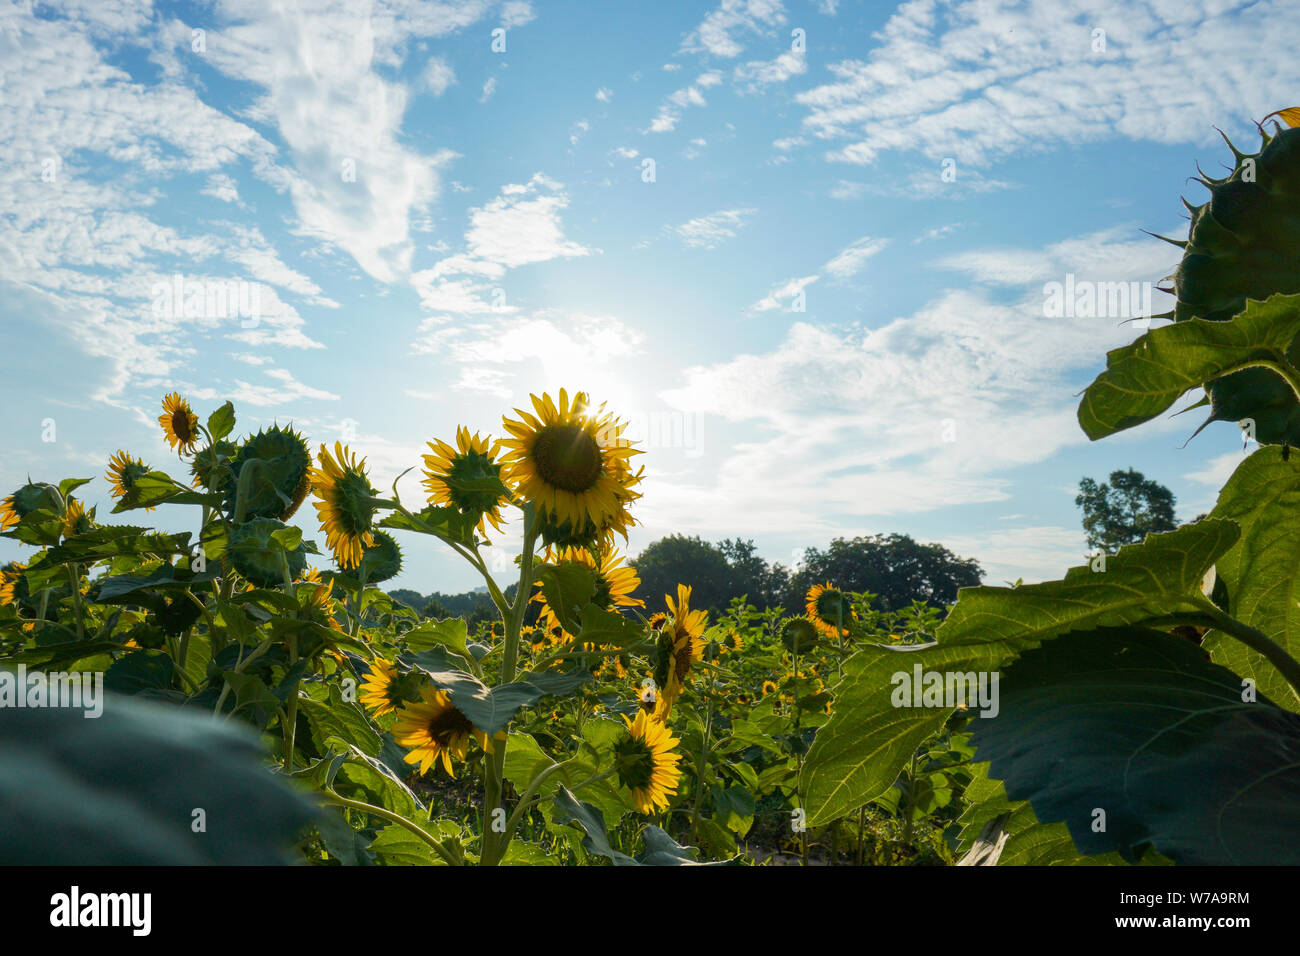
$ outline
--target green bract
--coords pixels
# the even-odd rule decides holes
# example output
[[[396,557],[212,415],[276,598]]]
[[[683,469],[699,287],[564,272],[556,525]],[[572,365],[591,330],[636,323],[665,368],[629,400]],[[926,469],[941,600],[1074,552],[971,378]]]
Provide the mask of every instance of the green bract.
[[[230,553],[235,569],[250,582],[260,587],[275,587],[285,584],[284,569],[286,561],[290,577],[296,580],[306,569],[306,551],[300,542],[291,549],[275,537],[279,533],[290,533],[290,528],[274,518],[256,518],[238,527],[232,536]]]
[[[303,438],[291,429],[274,425],[246,439],[230,462],[230,474],[223,486],[225,506],[232,517],[236,515],[241,477],[250,464],[253,470],[246,480],[246,495],[244,503],[244,518],[276,518],[285,522],[297,511],[310,489],[309,471],[312,461],[310,452]]]
[[[1300,245],[1300,129],[1287,129],[1270,134],[1264,131],[1260,151],[1245,155],[1229,142],[1235,158],[1233,173],[1221,179],[1205,177],[1200,180],[1211,192],[1210,200],[1198,206],[1188,205],[1192,221],[1182,260],[1172,278],[1177,301],[1171,316],[1178,322],[1197,317],[1212,321],[1227,321],[1242,312],[1248,299],[1264,300],[1277,293],[1300,293],[1300,270],[1296,264]],[[1300,445],[1300,404],[1290,384],[1266,368],[1246,368],[1205,383],[1212,410],[1211,420],[1254,423],[1254,437],[1262,444]]]

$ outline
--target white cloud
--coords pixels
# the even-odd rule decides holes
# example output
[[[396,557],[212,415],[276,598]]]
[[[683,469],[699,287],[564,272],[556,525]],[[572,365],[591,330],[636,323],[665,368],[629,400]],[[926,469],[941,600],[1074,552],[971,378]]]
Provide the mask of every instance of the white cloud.
[[[861,270],[868,259],[882,251],[889,243],[888,239],[882,238],[862,237],[849,245],[824,265],[824,270],[839,279],[848,278]]]
[[[935,159],[949,155],[962,164],[983,165],[1013,153],[1118,137],[1157,143],[1208,142],[1216,125],[1231,131],[1249,130],[1248,116],[1261,117],[1289,98],[1300,81],[1300,63],[1283,44],[1259,44],[1259,24],[1289,22],[1295,11],[1291,0],[1185,0],[1107,0],[1088,4],[1059,0],[1011,4],[964,0],[912,0],[900,6],[877,35],[881,42],[862,58],[830,64],[833,80],[794,97],[809,110],[802,129],[829,144],[829,160],[866,165],[888,150],[918,150]],[[1105,28],[1105,50],[1094,47],[1093,29]],[[1221,69],[1205,71],[1206,62],[1220,63]]]
[[[612,90],[606,87],[600,87],[595,94],[595,98],[601,102],[607,103],[611,101],[614,95]]]
[[[759,93],[769,86],[786,82],[791,78],[807,72],[807,61],[802,53],[788,51],[769,61],[752,61],[737,67],[732,78],[748,93]]]
[[[411,280],[426,311],[437,314],[431,321],[435,325],[442,325],[453,317],[516,312],[514,307],[500,303],[497,288],[509,269],[555,259],[590,255],[594,251],[565,237],[560,216],[570,200],[560,184],[537,172],[526,184],[507,184],[501,188],[500,195],[484,205],[471,209],[465,237],[466,251],[445,257],[431,268],[414,273]]]
[[[536,18],[530,2],[526,0],[510,0],[504,4],[501,15],[501,24],[508,29],[524,25]]]
[[[754,33],[765,34],[785,22],[782,0],[722,0],[721,4],[705,18],[695,30],[690,33],[681,46],[684,52],[705,52],[722,58],[734,58],[743,51],[744,45],[740,38]]]
[[[716,247],[726,240],[735,237],[737,229],[744,225],[745,220],[758,210],[751,208],[738,208],[727,210],[722,210],[706,216],[695,218],[674,228],[686,246],[711,249]]]
[[[691,107],[706,107],[707,103],[701,90],[717,85],[722,81],[722,72],[714,70],[700,75],[692,85],[675,91],[661,104],[658,112],[645,132],[663,133],[673,131],[679,122],[684,110]]]
[[[497,77],[489,77],[484,84],[479,99],[479,103],[485,103],[490,99],[496,90],[497,82]]]
[[[227,174],[215,173],[208,176],[204,187],[201,191],[202,194],[212,196],[224,202],[237,202],[239,198],[237,186],[235,180]]]
[[[427,321],[421,326],[422,336],[413,346],[417,353],[440,355],[460,368],[460,378],[450,387],[459,391],[477,391],[508,399],[519,391],[512,383],[516,375],[539,371],[544,381],[585,381],[595,374],[606,374],[610,364],[641,353],[645,336],[615,317],[541,310],[528,315],[481,319],[454,326]]]
[[[820,275],[814,274],[805,277],[795,278],[775,287],[762,299],[750,306],[746,311],[750,313],[756,313],[780,309],[794,299],[804,288],[820,279]]]
[[[431,57],[423,72],[424,87],[436,97],[440,96],[452,85],[456,82],[454,70],[444,57]]]
[[[689,414],[720,417],[731,424],[708,433],[735,435],[734,443],[717,449],[722,463],[704,479],[674,482],[662,517],[683,524],[699,519],[704,527],[746,527],[746,515],[761,514],[770,532],[842,533],[875,517],[927,512],[947,506],[1010,500],[1014,469],[1049,459],[1061,449],[1087,442],[1075,421],[1079,374],[1094,371],[1107,350],[1132,340],[1136,330],[1092,318],[1046,319],[1034,278],[1027,278],[1015,300],[985,287],[940,293],[922,309],[874,328],[833,328],[799,320],[773,348],[685,370],[682,385],[661,394],[669,404]],[[818,276],[791,280],[752,309],[775,309]],[[1100,267],[1143,257],[1121,241],[1094,259]],[[1079,246],[1100,244],[1095,236],[1077,239]],[[1009,556],[1017,543],[1001,532]],[[1177,423],[1161,422],[1148,428],[1170,428]],[[1063,538],[1052,546],[1065,554]]]

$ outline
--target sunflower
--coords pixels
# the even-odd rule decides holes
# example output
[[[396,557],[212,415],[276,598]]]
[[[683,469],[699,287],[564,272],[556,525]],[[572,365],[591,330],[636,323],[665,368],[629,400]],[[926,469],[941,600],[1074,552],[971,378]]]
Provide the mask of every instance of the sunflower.
[[[847,595],[827,581],[824,585],[815,585],[809,589],[806,595],[806,614],[818,631],[829,637],[846,637],[850,634],[846,623],[856,618],[856,614]]]
[[[453,777],[452,756],[464,762],[471,737],[476,740],[485,751],[492,753],[492,744],[485,733],[476,729],[467,717],[452,704],[447,692],[426,685],[421,691],[422,702],[405,705],[397,713],[397,720],[392,730],[395,742],[412,750],[405,757],[405,762],[419,765],[421,774],[425,774],[439,758],[448,775]]]
[[[761,692],[762,696],[767,696],[770,694],[776,693],[779,689],[776,683],[770,680],[765,680],[761,687]]]
[[[497,532],[501,531],[500,505],[506,488],[500,482],[502,465],[495,460],[498,452],[498,444],[461,426],[457,430],[455,449],[443,441],[427,443],[433,454],[424,455],[425,468],[423,484],[428,494],[428,504],[454,507],[462,512],[478,516],[478,532],[485,535],[485,522],[490,522]]]
[[[134,459],[124,450],[119,449],[110,460],[106,477],[111,485],[111,494],[116,499],[121,499],[127,496],[133,489],[137,480],[149,472],[149,467],[140,459]],[[153,511],[152,507],[146,511]]]
[[[4,498],[0,503],[0,533],[6,532],[19,523],[21,517],[18,512],[15,502],[15,496],[11,495]]]
[[[571,404],[566,390],[560,389],[558,406],[548,394],[531,396],[536,416],[516,408],[520,420],[503,419],[504,428],[514,437],[499,442],[507,454],[503,460],[504,477],[519,496],[535,505],[544,541],[565,544],[610,538],[615,531],[626,538],[627,527],[634,523],[625,506],[640,495],[632,489],[641,481],[641,472],[632,473],[628,458],[638,453],[622,435],[626,425],[604,411],[604,406],[591,410],[586,392],[575,393]]]
[[[693,662],[703,660],[704,642],[703,638],[708,612],[701,610],[691,610],[689,606],[692,590],[690,586],[678,583],[676,600],[670,595],[664,595],[668,613],[664,629],[666,650],[670,646],[663,688],[664,713],[665,719],[683,690]]]
[[[680,741],[672,735],[666,724],[652,718],[643,710],[639,710],[634,720],[623,716],[629,733],[614,746],[615,765],[620,783],[631,791],[633,805],[640,813],[649,815],[660,809],[666,809],[679,784],[681,772],[677,765],[681,756],[673,751]]]
[[[319,453],[320,468],[311,469],[312,493],[320,500],[315,503],[321,525],[327,536],[327,542],[340,566],[346,569],[359,567],[364,548],[374,544],[372,526],[374,507],[370,500],[376,495],[367,478],[364,459],[358,462],[346,445],[336,441],[334,457],[322,443]]]
[[[314,616],[319,615],[325,625],[333,629],[339,629],[339,625],[334,613],[335,603],[332,598],[333,578],[327,583],[322,580],[319,570],[315,568],[309,568],[302,576],[300,584],[310,587],[295,589],[302,608]]]
[[[361,702],[374,713],[376,717],[396,711],[403,702],[398,689],[398,672],[392,663],[382,658],[376,658],[371,664],[365,681],[361,686]]]
[[[601,545],[598,557],[586,548],[572,547],[548,552],[545,558],[546,563],[554,565],[577,563],[589,569],[595,577],[595,591],[590,603],[607,610],[619,607],[645,607],[644,600],[632,596],[640,584],[640,579],[634,568],[624,565],[625,558],[608,545]],[[556,628],[561,628],[561,640],[571,640],[572,636],[563,631],[561,622],[546,602],[543,593],[539,591],[532,600],[542,604],[538,619],[540,625],[549,632]]]
[[[91,526],[91,521],[85,510],[81,501],[72,497],[68,497],[62,519],[61,533],[65,539],[88,530]]]
[[[164,412],[158,419],[168,444],[180,454],[192,452],[198,437],[198,418],[192,410],[188,402],[177,393],[171,393],[165,397],[162,404]]]
[[[21,577],[22,572],[26,570],[26,565],[16,562],[11,562],[0,570],[0,606],[12,604],[16,596],[16,586]]]
[[[0,532],[7,531],[27,516],[39,510],[61,512],[66,506],[64,498],[55,487],[47,483],[30,481],[0,501]]]

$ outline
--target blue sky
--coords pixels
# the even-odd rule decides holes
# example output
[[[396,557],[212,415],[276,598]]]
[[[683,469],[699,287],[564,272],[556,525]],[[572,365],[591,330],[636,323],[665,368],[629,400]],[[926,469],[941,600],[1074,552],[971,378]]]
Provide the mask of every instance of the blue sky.
[[[646,472],[630,553],[668,532],[755,539],[764,555],[787,564],[834,537],[899,530],[981,560],[989,582],[1056,577],[1085,553],[1074,496],[1079,477],[1133,466],[1173,488],[1184,520],[1206,510],[1243,451],[1236,426],[1216,423],[1183,449],[1197,412],[1090,445],[1074,422],[1075,395],[1103,367],[1104,353],[1139,334],[1123,314],[1047,316],[1045,283],[1156,283],[1176,265],[1177,250],[1140,232],[1186,233],[1179,193],[1200,202],[1194,164],[1213,171],[1230,155],[1213,128],[1253,145],[1253,120],[1295,103],[1300,64],[1276,33],[1300,11],[1295,0],[1084,2],[651,2],[224,2],[185,4],[80,0],[0,6],[0,394],[1,484],[95,476],[84,497],[109,512],[106,460],[120,447],[163,469],[176,465],[155,424],[162,395],[178,389],[204,414],[232,398],[243,430],[290,420],[316,443],[348,439],[382,488],[460,424],[500,435],[500,417],[542,390],[585,389],[633,423]],[[448,592],[476,585],[473,573],[435,543],[408,539],[402,586]],[[190,283],[237,283],[255,317],[167,308],[159,293],[177,274]],[[155,513],[168,530],[193,527],[188,509]],[[399,486],[408,503],[420,498],[415,472]],[[324,543],[306,507],[296,521]]]

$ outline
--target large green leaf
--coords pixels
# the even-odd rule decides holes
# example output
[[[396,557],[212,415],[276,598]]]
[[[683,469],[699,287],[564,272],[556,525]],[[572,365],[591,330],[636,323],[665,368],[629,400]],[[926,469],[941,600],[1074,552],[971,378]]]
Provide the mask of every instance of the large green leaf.
[[[264,754],[255,736],[230,723],[172,707],[106,693],[101,717],[85,720],[81,711],[65,708],[0,710],[0,865],[262,865],[288,862],[299,829],[315,815],[311,804],[263,766]]]
[[[1124,547],[1098,571],[1089,564],[1071,569],[1063,580],[1014,588],[979,587],[960,590],[958,602],[938,632],[938,644],[866,647],[845,662],[843,680],[833,689],[834,707],[829,722],[818,730],[802,770],[801,783],[808,824],[822,826],[887,792],[919,744],[942,727],[954,707],[894,706],[894,675],[910,673],[918,662],[926,672],[993,672],[1042,641],[1079,628],[1139,623],[1193,610],[1205,572],[1239,537],[1237,526],[1230,521],[1206,519],[1171,532],[1149,535],[1144,542]]]
[[[1221,492],[1211,517],[1231,519],[1242,528],[1241,540],[1215,563],[1217,576],[1227,586],[1231,615],[1268,635],[1293,657],[1300,659],[1300,549],[1295,545],[1299,528],[1294,516],[1300,515],[1300,467],[1283,457],[1281,448],[1269,446],[1261,448],[1239,465]],[[1211,631],[1202,641],[1212,659],[1240,675],[1254,679],[1260,691],[1288,709],[1300,712],[1300,701],[1280,673],[1264,657],[1223,632]]]
[[[589,568],[576,562],[564,562],[556,565],[544,564],[538,567],[536,574],[548,606],[567,632],[576,633],[580,625],[580,610],[589,605],[596,592],[596,576]]]
[[[202,505],[212,508],[219,507],[223,500],[221,494],[197,492],[179,485],[163,472],[152,471],[135,479],[126,494],[121,498],[113,509],[114,514],[133,509],[155,507],[163,503]]]
[[[1266,362],[1287,365],[1290,346],[1300,332],[1300,295],[1276,295],[1263,302],[1250,300],[1243,312],[1228,321],[1211,321],[1195,318],[1151,330],[1132,343],[1107,353],[1107,368],[1085,392],[1078,411],[1079,423],[1093,441],[1149,420],[1167,409],[1185,392],[1228,374]]]
[[[372,757],[380,753],[381,743],[379,735],[362,708],[357,704],[344,700],[337,684],[330,683],[327,688],[328,699],[320,700],[304,695],[299,699],[299,709],[306,717],[318,749],[324,752],[327,738],[336,737]],[[321,687],[312,687],[314,693],[321,694]]]
[[[1130,627],[1104,628],[1072,634],[1025,653],[1004,675],[1000,685],[1000,713],[995,719],[974,721],[972,738],[977,760],[990,762],[989,775],[1003,781],[1008,798],[1029,801],[1039,821],[1065,823],[1076,846],[1086,854],[1116,850],[1131,861],[1149,844],[1176,863],[1197,865],[1300,864],[1300,719],[1263,698],[1244,702],[1240,677],[1209,661],[1193,643],[1156,631]]]
[[[972,779],[963,792],[967,805],[958,822],[962,828],[957,850],[963,856],[969,852],[986,824],[994,821],[1007,837],[997,862],[1003,866],[1026,865],[1127,865],[1125,860],[1115,851],[1091,855],[1080,854],[1063,822],[1043,824],[1037,819],[1028,801],[1009,800],[1001,781],[988,778],[988,764],[971,764]],[[1145,865],[1168,864],[1151,850],[1140,861]]]
[[[1137,623],[1178,613],[1194,613],[1204,574],[1239,539],[1240,531],[1234,522],[1210,518],[1165,533],[1149,534],[1144,542],[1125,546],[1115,555],[1107,558],[1103,570],[1084,565],[1070,569],[1063,580],[1016,587],[980,587],[961,589],[958,602],[936,633],[939,643],[998,643],[1010,651],[1023,649],[1040,640],[1075,629]]]

